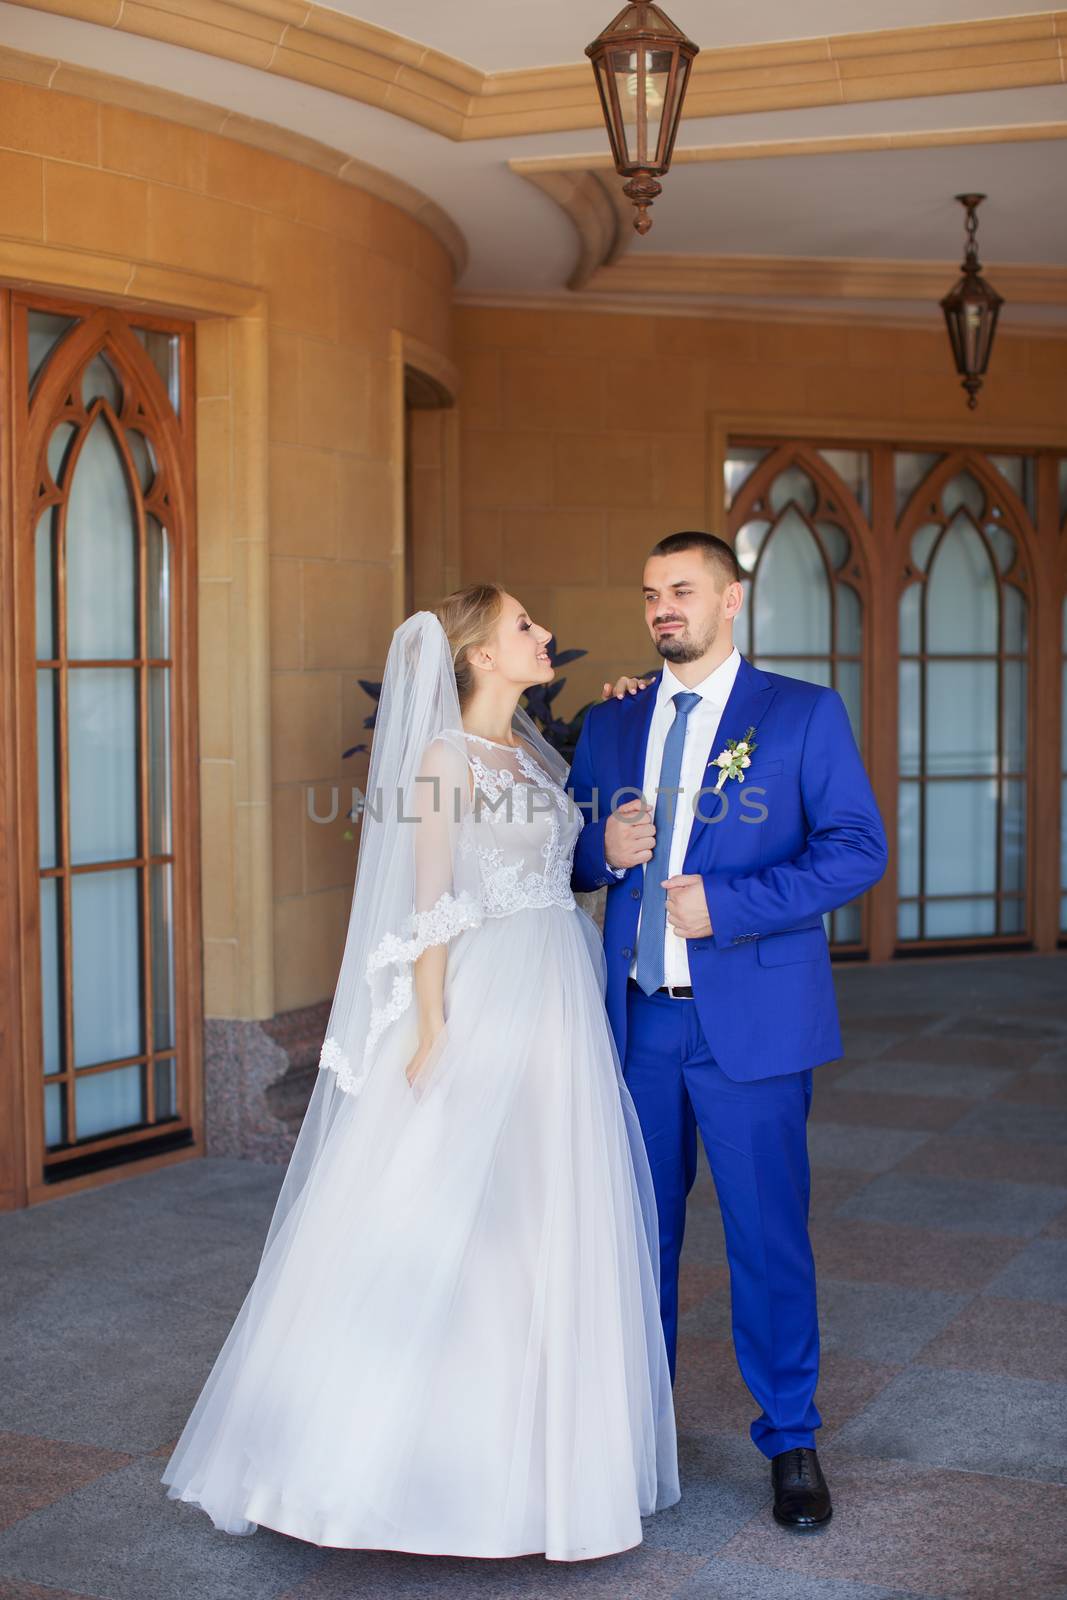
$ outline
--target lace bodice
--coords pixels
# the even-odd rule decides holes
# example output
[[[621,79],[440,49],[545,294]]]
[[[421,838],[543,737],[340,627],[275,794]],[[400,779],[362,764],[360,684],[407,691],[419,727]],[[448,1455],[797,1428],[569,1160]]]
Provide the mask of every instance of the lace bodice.
[[[413,967],[423,950],[484,926],[489,919],[555,906],[576,910],[571,884],[573,850],[585,816],[526,745],[506,745],[457,729],[445,729],[440,742],[453,753],[463,752],[468,770],[469,802],[457,824],[451,870],[430,851],[427,872],[434,885],[429,891],[416,870],[416,906],[408,926],[386,932],[367,957],[365,976],[373,997],[361,1064],[357,1066],[337,1039],[326,1038],[319,1064],[333,1071],[345,1093],[359,1094],[365,1080],[373,1047],[388,1027],[406,1013],[413,999]]]
[[[478,859],[483,914],[497,916],[554,904],[573,909],[576,903],[570,885],[574,845],[585,819],[566,793],[523,745],[513,748],[463,731],[474,788],[472,808],[464,822],[459,842],[460,854]]]

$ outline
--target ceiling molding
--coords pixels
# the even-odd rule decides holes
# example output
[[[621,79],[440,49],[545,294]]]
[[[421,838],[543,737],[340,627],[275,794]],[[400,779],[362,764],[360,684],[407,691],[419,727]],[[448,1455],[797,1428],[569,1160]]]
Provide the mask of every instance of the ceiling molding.
[[[597,269],[584,286],[590,293],[699,299],[721,296],[745,296],[757,301],[768,299],[800,299],[912,301],[937,302],[960,274],[958,262],[752,256],[713,256],[643,253]],[[998,263],[994,274],[998,291],[1013,305],[1067,307],[1067,267]]]
[[[488,74],[439,52],[329,8],[296,0],[13,0],[36,9],[159,40],[273,73],[384,109],[453,140],[511,137],[601,127],[601,112],[587,63]],[[703,50],[694,64],[685,110],[689,120],[734,114],[1067,83],[1067,10],[1016,17]]]
[[[709,301],[698,305],[669,297],[641,296],[579,295],[561,291],[556,295],[458,295],[453,303],[460,309],[541,311],[701,320],[752,322],[755,317],[765,322],[769,310],[776,323],[788,323],[910,329],[929,332],[932,327],[943,327],[936,305],[928,306],[924,315],[844,305],[811,307],[764,301],[747,303]],[[998,342],[1005,338],[1052,339],[1067,342],[1067,328],[1062,324],[1028,323],[1011,328],[998,329]]]
[[[680,294],[763,293],[756,289],[726,288],[716,280],[733,275],[730,261],[762,263],[780,258],[712,258],[696,255],[669,255],[646,252],[622,259],[634,238],[631,207],[617,181],[604,181],[615,169],[609,156],[580,156],[513,159],[508,168],[548,194],[567,214],[579,237],[579,260],[567,288],[601,293]],[[674,165],[835,155],[896,150],[1067,140],[1067,121],[987,127],[754,142],[706,147],[675,153]],[[1011,271],[1062,273],[1058,268],[1007,268]],[[783,291],[776,285],[765,292],[776,297]],[[753,281],[760,281],[761,267],[753,268]],[[1060,304],[1059,299],[1032,302]],[[856,290],[857,297],[867,297],[867,292]],[[888,263],[873,263],[879,270]]]
[[[578,291],[585,287],[595,272],[619,259],[628,244],[625,228],[632,208],[617,183],[605,183],[596,171],[556,170],[550,167],[542,171],[523,175],[559,205],[575,225],[579,242],[578,260],[567,283],[567,289]]]
[[[0,79],[12,80],[110,105],[115,105],[250,145],[311,168],[353,186],[407,213],[427,228],[450,255],[456,280],[463,276],[468,260],[468,245],[460,228],[440,205],[402,179],[297,132],[152,85],[0,46]]]
[[[944,147],[1035,142],[1067,139],[1067,120],[885,133],[819,136],[806,138],[733,142],[727,144],[692,147],[674,151],[672,167],[744,160],[757,160]],[[507,165],[518,174],[534,181],[547,173],[616,172],[610,152],[600,152],[562,156],[512,158]]]

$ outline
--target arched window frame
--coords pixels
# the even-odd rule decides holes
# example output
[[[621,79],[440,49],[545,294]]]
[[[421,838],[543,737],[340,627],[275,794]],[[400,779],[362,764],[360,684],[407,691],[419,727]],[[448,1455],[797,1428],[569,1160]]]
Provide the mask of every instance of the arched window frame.
[[[19,292],[12,297],[13,390],[22,400],[13,413],[16,550],[19,805],[21,940],[25,998],[21,1064],[30,1203],[67,1186],[81,1187],[93,1172],[134,1158],[146,1165],[202,1138],[200,905],[195,645],[194,359],[192,325],[175,319]],[[39,868],[35,680],[38,667],[54,667],[59,685],[57,770],[63,793],[69,796],[66,747],[68,718],[64,539],[69,491],[78,459],[93,425],[108,427],[130,486],[137,541],[136,641],[128,665],[138,672],[138,855],[121,864],[138,872],[138,911],[146,1047],[136,1056],[77,1071],[108,1071],[129,1061],[144,1062],[146,1121],[140,1126],[46,1150],[41,1051],[43,1027],[38,899],[41,877],[59,877],[62,888],[61,966],[64,990],[62,1072],[47,1081],[61,1082],[70,1132],[74,1098],[73,1025],[69,1002],[71,992],[69,801],[61,805],[59,858],[50,873]],[[169,668],[170,850],[152,852],[148,803],[148,670],[154,666]],[[169,1046],[155,1049],[152,994],[150,870],[170,864],[173,925],[174,1039]],[[147,655],[147,519],[153,515],[165,531],[169,558],[169,643],[166,657]],[[52,510],[56,519],[53,655],[38,659],[35,622],[35,548],[39,519]],[[74,318],[74,324],[56,343],[31,386],[27,358],[27,323],[30,310]],[[179,412],[176,416],[166,385],[133,328],[179,336]],[[105,357],[121,383],[124,398],[118,413],[106,398],[82,404],[80,377],[99,354]],[[155,1062],[176,1061],[176,1114],[155,1121]],[[127,437],[131,429],[141,433],[151,446],[156,471],[146,493]],[[66,425],[77,429],[65,447],[58,483],[48,465],[48,446],[54,432]]]
[[[726,537],[735,545],[742,528],[753,522],[767,522],[771,525],[760,546],[754,565],[744,574],[745,606],[751,613],[745,653],[758,667],[769,656],[772,670],[776,659],[829,663],[832,686],[840,691],[842,663],[855,664],[859,677],[858,705],[861,725],[855,734],[862,750],[870,725],[868,666],[871,588],[870,524],[855,494],[829,464],[818,446],[793,442],[770,449],[734,491],[727,514]],[[828,590],[830,650],[805,656],[792,651],[762,651],[755,627],[755,600],[760,568],[780,523],[791,507],[809,529],[821,556]],[[769,501],[774,484],[790,467],[803,471],[814,485],[817,501],[810,512],[791,498],[776,512]],[[839,587],[851,588],[859,603],[860,648],[858,654],[837,649]],[[859,938],[840,936],[849,908],[844,906],[830,916],[830,940],[834,955],[864,955],[867,947],[866,908],[861,917]],[[818,523],[837,524],[849,542],[849,555],[835,568]],[[754,448],[741,439],[730,450]]]
[[[1004,771],[1004,667],[1006,660],[1021,660],[1026,666],[1027,756],[1034,719],[1034,626],[1033,581],[1036,535],[1025,504],[985,453],[958,448],[944,454],[916,487],[897,521],[898,590],[895,605],[898,673],[903,662],[919,660],[919,774],[903,775],[898,753],[898,795],[905,781],[919,783],[918,895],[897,895],[899,919],[902,905],[918,904],[918,928],[916,937],[897,936],[901,954],[925,948],[1026,944],[1031,936],[1033,893],[1031,848],[1025,846],[1024,885],[1020,895],[1004,890],[1004,783],[1010,781],[1025,785],[1025,821],[1027,841],[1033,826],[1033,791],[1029,761],[1025,756],[1019,773]],[[919,652],[902,652],[899,630],[904,594],[915,585],[927,585],[938,550],[960,508],[943,509],[944,490],[961,474],[970,474],[986,496],[980,519],[963,508],[982,545],[997,581],[997,654],[991,658],[997,662],[996,747],[996,799],[995,930],[991,934],[926,936],[925,906],[932,897],[925,893],[926,790],[930,780],[926,755],[926,672],[928,661],[952,657],[927,651],[927,605],[921,601]],[[1026,604],[1026,649],[1022,652],[1006,651],[1004,641],[1005,620],[1004,587],[1016,587]],[[1002,571],[986,527],[996,521],[1014,538],[1015,552],[1011,565]],[[912,542],[920,527],[936,523],[941,525],[921,572],[913,560]],[[1004,901],[1022,898],[1021,927],[1004,928]]]

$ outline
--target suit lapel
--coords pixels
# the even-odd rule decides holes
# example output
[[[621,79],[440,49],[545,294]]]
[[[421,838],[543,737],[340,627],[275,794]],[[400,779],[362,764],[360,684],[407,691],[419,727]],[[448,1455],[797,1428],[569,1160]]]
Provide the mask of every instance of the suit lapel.
[[[651,683],[631,703],[631,715],[626,721],[621,740],[621,767],[624,787],[633,787],[640,793],[643,787],[644,770],[651,723],[657,702],[662,672],[662,668],[653,675]]]
[[[731,691],[720,718],[712,746],[706,753],[702,788],[712,788],[719,777],[719,769],[711,765],[718,753],[725,748],[728,739],[741,740],[750,726],[758,730],[760,721],[774,698],[771,679],[742,656]],[[694,815],[682,869],[686,873],[697,870],[691,858],[700,858],[706,871],[717,838],[729,825],[728,819],[713,825]],[[722,802],[717,796],[703,795],[700,802],[700,810],[709,818],[719,814]],[[732,792],[729,799],[732,806],[734,798]]]

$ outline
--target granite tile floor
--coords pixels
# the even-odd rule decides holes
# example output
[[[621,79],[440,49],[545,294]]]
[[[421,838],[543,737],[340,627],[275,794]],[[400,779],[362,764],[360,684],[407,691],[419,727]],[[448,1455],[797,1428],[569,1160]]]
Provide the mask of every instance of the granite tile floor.
[[[4,1382],[0,1391],[0,1600],[333,1600],[571,1596],[604,1600],[1046,1600],[1067,1595],[1067,954],[910,962],[879,969],[837,969],[847,1056],[818,1068],[810,1137],[814,1175],[811,1231],[819,1264],[823,1351],[820,1453],[835,1493],[836,1517],[823,1534],[801,1537],[779,1530],[770,1515],[767,1465],[747,1440],[753,1406],[733,1363],[722,1230],[706,1165],[691,1199],[685,1258],[677,1403],[683,1476],[682,1503],[647,1521],[642,1545],[614,1558],[571,1566],[530,1557],[510,1563],[319,1549],[265,1529],[244,1540],[217,1533],[202,1512],[167,1500],[158,1476],[252,1278],[282,1171],[232,1160],[198,1160],[0,1218]]]

